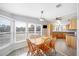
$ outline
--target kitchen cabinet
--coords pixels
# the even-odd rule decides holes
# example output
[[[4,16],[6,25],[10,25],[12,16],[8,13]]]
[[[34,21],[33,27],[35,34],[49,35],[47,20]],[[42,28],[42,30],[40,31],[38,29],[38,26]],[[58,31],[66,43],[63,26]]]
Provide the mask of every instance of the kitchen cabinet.
[[[71,18],[69,22],[70,23],[66,25],[66,30],[76,30],[77,28],[77,19],[75,18]]]
[[[70,21],[70,24],[69,29],[77,29],[77,19],[76,18],[72,18]]]
[[[75,36],[67,35],[66,36],[66,42],[69,47],[76,48],[77,44],[77,41],[75,40],[77,40]]]
[[[53,38],[56,37],[56,39],[66,39],[66,37],[65,37],[67,32],[52,32],[52,36]]]

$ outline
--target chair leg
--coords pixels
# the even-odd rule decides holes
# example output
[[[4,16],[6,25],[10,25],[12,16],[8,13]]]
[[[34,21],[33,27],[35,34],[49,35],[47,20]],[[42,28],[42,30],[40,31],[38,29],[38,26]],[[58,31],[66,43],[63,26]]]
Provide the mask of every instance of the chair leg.
[[[30,52],[31,51],[28,51],[27,56],[29,56]]]
[[[56,54],[56,49],[55,51],[55,56]]]

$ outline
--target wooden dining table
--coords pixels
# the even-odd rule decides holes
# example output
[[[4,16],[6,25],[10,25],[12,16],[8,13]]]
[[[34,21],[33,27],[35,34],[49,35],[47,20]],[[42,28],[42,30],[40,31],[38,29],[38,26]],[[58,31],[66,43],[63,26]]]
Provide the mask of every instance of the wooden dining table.
[[[46,42],[50,42],[48,41],[52,42],[50,38],[48,37],[38,37],[40,38],[35,38],[29,39],[31,43],[32,42],[34,44],[45,53],[48,54],[48,50],[49,52],[54,51],[54,48],[52,48],[48,45],[50,45],[50,43],[48,44],[44,43],[47,41],[45,40],[49,40]]]
[[[30,41],[36,45],[39,45],[45,42],[46,39],[48,39],[48,37],[38,37],[40,38],[35,38],[29,39]]]

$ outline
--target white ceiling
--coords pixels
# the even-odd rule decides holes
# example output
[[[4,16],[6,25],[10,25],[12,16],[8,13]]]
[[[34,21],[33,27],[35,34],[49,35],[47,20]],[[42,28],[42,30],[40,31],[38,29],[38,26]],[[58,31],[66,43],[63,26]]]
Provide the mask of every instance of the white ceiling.
[[[51,20],[56,17],[67,15],[73,13],[74,13],[78,10],[76,10],[77,8],[77,4],[73,3],[62,3],[61,7],[57,8],[56,9],[56,5],[59,3],[41,3],[43,4],[39,3],[0,3],[0,9],[8,12],[21,15],[34,17],[39,18],[40,18],[41,11],[43,8],[44,12],[44,16],[47,20]],[[41,10],[41,8],[42,8],[42,9]]]

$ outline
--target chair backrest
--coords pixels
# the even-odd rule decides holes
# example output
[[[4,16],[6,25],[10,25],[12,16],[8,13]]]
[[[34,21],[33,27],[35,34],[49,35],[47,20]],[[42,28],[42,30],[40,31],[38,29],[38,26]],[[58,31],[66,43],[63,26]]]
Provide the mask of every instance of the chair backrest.
[[[51,40],[50,43],[50,47],[54,49],[55,49],[55,41]]]
[[[36,46],[32,43],[31,42],[29,39],[27,41],[29,50],[30,52],[34,52],[36,50]]]
[[[51,48],[55,48],[55,41],[57,41],[53,38],[47,38],[49,39],[45,39],[45,44]]]
[[[51,52],[51,48],[46,44],[44,43],[39,46],[39,47],[44,53]]]
[[[37,46],[30,42],[30,40],[27,40],[29,51],[34,55],[40,56],[44,55],[43,51],[37,47]]]

